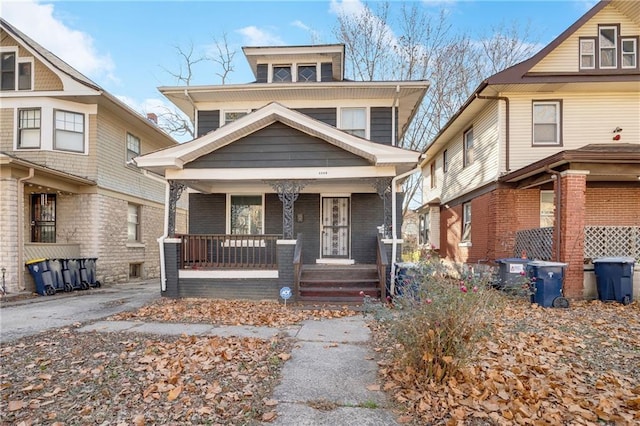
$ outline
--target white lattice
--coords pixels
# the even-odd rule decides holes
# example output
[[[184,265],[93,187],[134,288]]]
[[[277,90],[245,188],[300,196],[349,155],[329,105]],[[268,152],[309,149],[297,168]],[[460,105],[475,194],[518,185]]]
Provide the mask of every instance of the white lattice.
[[[640,227],[628,226],[589,226],[585,228],[585,241],[584,254],[585,260],[592,260],[600,257],[621,256],[633,257],[638,262],[640,262]]]
[[[552,254],[552,243],[553,227],[546,227],[544,228],[537,228],[519,231],[516,234],[516,241],[514,249],[514,257],[520,257],[525,251],[527,258],[547,261],[551,260]]]

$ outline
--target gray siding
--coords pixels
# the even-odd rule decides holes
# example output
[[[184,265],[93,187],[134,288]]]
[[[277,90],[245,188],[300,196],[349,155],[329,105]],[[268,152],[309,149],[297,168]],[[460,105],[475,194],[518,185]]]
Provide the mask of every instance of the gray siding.
[[[185,168],[241,168],[264,167],[335,167],[366,166],[371,165],[368,161],[356,155],[352,154],[326,142],[289,127],[282,123],[277,122],[244,138],[201,157],[186,165]]]
[[[377,227],[383,224],[384,220],[384,205],[382,199],[376,194],[352,194],[351,198],[352,238],[352,258],[356,263],[371,264],[376,264]]]
[[[376,142],[387,145],[392,145],[392,108],[386,107],[371,107],[370,116],[371,121],[370,126],[370,141]]]
[[[332,67],[332,63],[321,63],[321,81],[324,82],[328,82],[333,81]]]
[[[189,195],[189,234],[226,234],[226,194],[201,194],[193,193]]]
[[[276,234],[283,235],[283,230],[282,214],[283,208],[282,204],[277,194],[265,194],[265,234]]]
[[[220,115],[219,110],[214,110],[210,111],[197,111],[198,117],[198,121],[197,138],[219,128],[220,124]]]
[[[331,126],[336,127],[337,123],[337,113],[336,108],[301,108],[295,110],[308,116]]]
[[[257,66],[257,70],[256,74],[257,74],[256,78],[256,82],[259,83],[266,83],[268,78],[268,65],[266,64],[258,64]]]
[[[302,255],[304,264],[314,264],[319,255],[320,247],[320,232],[319,228],[320,218],[320,194],[300,194],[298,199],[294,205],[294,214],[303,214],[303,222],[295,222],[294,227],[294,238],[298,233],[302,233],[302,242],[303,246]]]

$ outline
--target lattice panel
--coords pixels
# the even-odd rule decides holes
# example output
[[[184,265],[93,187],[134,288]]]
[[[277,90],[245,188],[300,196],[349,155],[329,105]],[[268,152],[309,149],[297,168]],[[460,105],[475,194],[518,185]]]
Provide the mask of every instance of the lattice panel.
[[[552,243],[553,227],[545,227],[526,230],[516,232],[516,241],[514,249],[514,257],[520,257],[524,251],[529,259],[533,259],[550,261],[552,256]]]
[[[585,238],[584,257],[588,260],[592,260],[600,257],[621,256],[626,256],[633,257],[637,263],[640,262],[640,227],[626,226],[589,226],[585,228]]]

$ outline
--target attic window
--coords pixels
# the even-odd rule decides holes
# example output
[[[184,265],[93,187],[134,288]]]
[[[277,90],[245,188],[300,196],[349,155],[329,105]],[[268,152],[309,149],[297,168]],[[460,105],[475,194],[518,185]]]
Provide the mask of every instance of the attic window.
[[[15,90],[16,61],[16,56],[17,56],[15,52],[7,52],[1,54],[0,59],[1,86],[1,90]]]
[[[621,41],[621,47],[622,59],[621,64],[622,68],[628,68],[633,69],[637,68],[637,46],[638,38],[623,38]]]
[[[297,82],[317,82],[317,77],[316,64],[313,65],[298,65],[297,70]]]
[[[617,34],[618,26],[601,26],[599,29],[599,65],[601,69],[617,68]]]
[[[595,49],[596,39],[580,39],[580,69],[594,69],[596,61],[595,60],[596,53]]]
[[[273,75],[272,80],[275,84],[275,82],[292,82],[291,66],[273,66]]]

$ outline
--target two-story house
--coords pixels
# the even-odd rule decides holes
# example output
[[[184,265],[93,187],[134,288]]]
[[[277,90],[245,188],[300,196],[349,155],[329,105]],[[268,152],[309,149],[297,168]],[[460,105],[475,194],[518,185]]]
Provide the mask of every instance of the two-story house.
[[[344,45],[315,45],[310,46],[244,47],[243,52],[255,76],[255,83],[236,85],[161,87],[160,91],[195,122],[198,136],[194,141],[136,158],[139,167],[162,175],[174,185],[176,195],[184,187],[189,188],[189,234],[167,240],[167,276],[164,282],[166,295],[177,297],[201,295],[227,297],[278,298],[279,287],[288,286],[298,300],[361,300],[360,290],[377,298],[384,294],[390,256],[396,255],[401,223],[401,177],[417,167],[420,153],[403,149],[398,146],[429,86],[423,81],[354,82],[344,79]]]
[[[97,276],[102,283],[121,283],[132,279],[158,277],[160,272],[158,239],[163,231],[166,184],[160,177],[152,177],[137,168],[131,160],[139,155],[178,144],[150,120],[140,115],[6,21],[0,19],[0,195],[0,265],[3,269],[8,293],[33,289],[33,282],[24,262],[39,258],[59,259],[80,258],[97,258]],[[179,204],[178,221],[183,230],[186,225],[186,204]]]
[[[421,164],[424,178],[422,216],[424,241],[438,248],[443,258],[458,264],[483,263],[525,254],[528,258],[566,262],[564,289],[566,296],[574,298],[594,297],[595,291],[591,260],[605,256],[633,256],[640,264],[640,61],[639,57],[640,2],[632,1],[601,1],[536,55],[483,81],[462,107],[441,130],[425,151],[426,157]],[[636,277],[636,298],[640,288]]]

